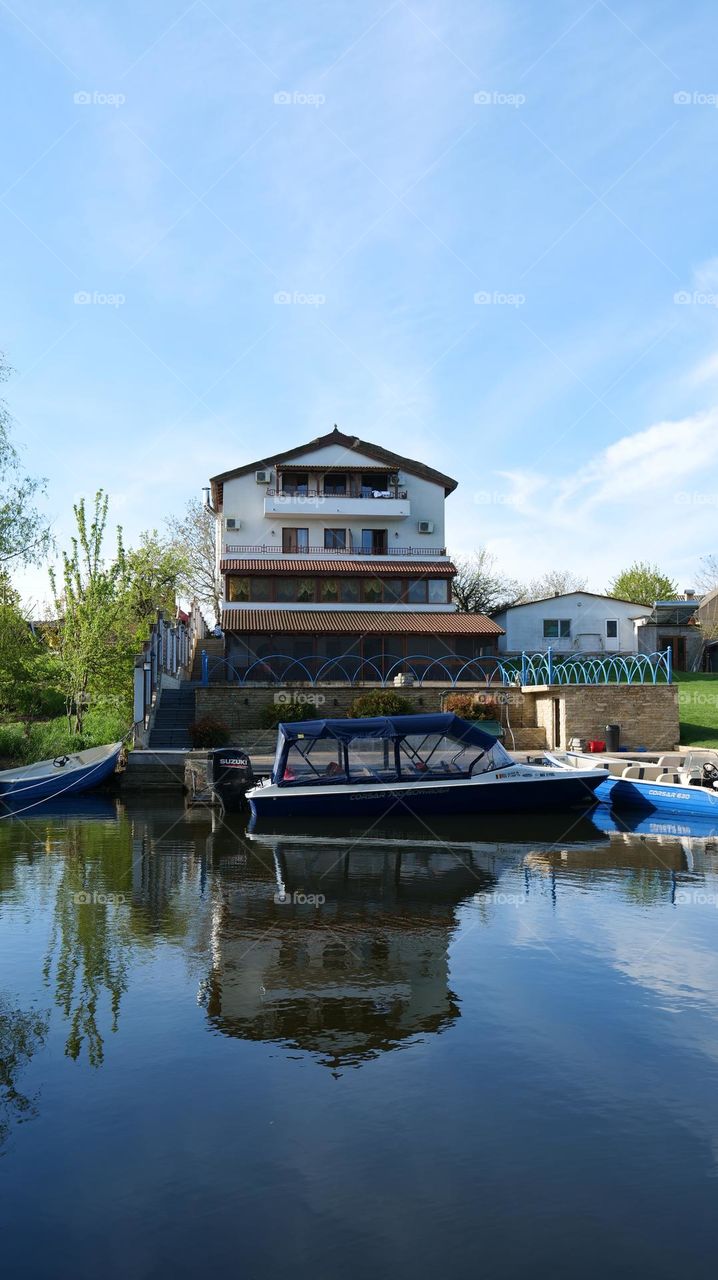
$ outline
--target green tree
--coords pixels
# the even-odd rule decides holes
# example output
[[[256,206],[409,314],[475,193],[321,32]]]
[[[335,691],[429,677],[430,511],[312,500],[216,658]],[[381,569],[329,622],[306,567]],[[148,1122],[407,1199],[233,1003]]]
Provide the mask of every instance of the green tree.
[[[58,655],[70,731],[77,735],[82,733],[85,711],[91,697],[121,699],[129,703],[133,654],[133,636],[127,613],[128,573],[127,560],[119,527],[114,555],[108,564],[104,558],[103,547],[107,523],[108,499],[101,489],[95,496],[93,513],[89,524],[84,499],[73,507],[78,532],[71,538],[71,552],[63,552],[62,584],[58,584],[54,570],[50,571],[54,603],[59,616]]]
[[[131,626],[137,627],[137,634],[153,622],[159,608],[169,616],[173,616],[176,608],[177,597],[189,572],[187,554],[178,544],[162,539],[156,529],[141,535],[138,546],[126,553],[128,619]]]
[[[11,561],[17,564],[28,563],[46,557],[51,541],[49,526],[35,506],[35,500],[44,493],[45,481],[25,474],[17,448],[13,445],[10,434],[11,422],[5,402],[0,399],[0,566]],[[0,383],[9,377],[9,369],[0,352]]]
[[[25,733],[29,735],[33,722],[43,717],[61,714],[63,701],[57,689],[59,675],[56,660],[44,642],[36,636],[22,610],[18,594],[12,587],[6,576],[0,570],[0,711],[24,721]]]
[[[217,567],[216,544],[216,515],[210,507],[193,498],[188,504],[184,516],[171,518],[166,521],[172,545],[178,553],[185,557],[185,572],[181,586],[185,593],[207,606],[217,622],[220,618],[222,589],[221,579]]]
[[[637,561],[617,575],[608,586],[607,591],[608,595],[640,604],[651,606],[658,600],[667,600],[675,598],[678,589],[675,583],[654,564]]]

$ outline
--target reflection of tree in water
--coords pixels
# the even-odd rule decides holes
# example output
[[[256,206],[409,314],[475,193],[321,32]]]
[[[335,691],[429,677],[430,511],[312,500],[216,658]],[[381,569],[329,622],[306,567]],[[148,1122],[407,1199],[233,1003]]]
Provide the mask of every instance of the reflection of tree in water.
[[[109,996],[112,1032],[117,1030],[121,996],[127,988],[128,956],[130,933],[125,905],[92,901],[85,903],[75,901],[78,894],[121,895],[129,902],[131,863],[130,827],[124,823],[110,825],[67,822],[64,830],[62,868],[56,894],[53,927],[43,970],[46,983],[54,985],[54,1000],[70,1023],[65,1053],[77,1060],[85,1041],[90,1065],[100,1066],[104,1058],[104,1044],[98,1021],[98,1010],[103,997]]]
[[[21,1122],[30,1118],[36,1114],[33,1100],[21,1092],[17,1086],[20,1074],[37,1050],[42,1047],[48,1030],[48,1018],[34,1011],[26,1012],[13,1007],[8,996],[0,994],[0,1147],[6,1141],[13,1121]]]

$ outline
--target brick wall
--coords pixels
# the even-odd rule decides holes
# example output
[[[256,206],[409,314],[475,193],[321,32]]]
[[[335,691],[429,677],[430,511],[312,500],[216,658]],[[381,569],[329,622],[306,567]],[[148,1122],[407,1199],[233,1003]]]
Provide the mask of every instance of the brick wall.
[[[606,723],[620,723],[622,745],[633,747],[644,746],[652,750],[672,750],[679,740],[678,694],[676,685],[599,685],[595,686],[558,686],[519,690],[514,688],[490,691],[503,699],[499,716],[506,730],[504,741],[509,748],[512,743],[509,727],[515,731],[516,746],[539,747],[543,745],[566,748],[570,738],[604,738]],[[223,719],[231,729],[233,743],[242,744],[249,730],[259,729],[263,710],[280,699],[288,702],[291,697],[303,696],[314,701],[321,714],[329,718],[346,716],[353,698],[375,685],[351,688],[343,684],[278,686],[271,684],[253,684],[243,687],[220,685],[196,688],[196,713],[198,718],[208,714]],[[430,713],[443,709],[445,697],[454,691],[439,683],[401,690],[417,711]],[[556,742],[554,731],[554,699],[559,703],[560,737]],[[462,693],[486,694],[485,686],[461,688]]]
[[[605,739],[606,724],[615,723],[621,725],[621,745],[634,749],[643,746],[650,750],[671,750],[678,744],[680,737],[677,685],[600,685],[596,686],[555,686],[525,693],[525,697],[534,699],[536,724],[545,730],[548,746],[565,748],[571,738],[590,739]],[[560,740],[556,742],[554,730],[554,701],[558,699],[560,718]]]
[[[196,716],[213,715],[225,721],[234,734],[238,730],[260,727],[264,710],[280,702],[288,702],[293,698],[305,699],[314,704],[322,715],[328,718],[342,718],[347,715],[351,704],[361,693],[376,689],[379,685],[363,685],[352,688],[344,684],[325,684],[315,687],[306,684],[282,686],[254,683],[246,686],[211,685],[196,688]],[[445,698],[456,690],[448,689],[444,683],[437,682],[411,688],[390,690],[406,697],[416,711],[430,713],[442,710]],[[527,706],[520,690],[496,690],[490,693],[505,700],[501,710],[501,719],[505,724],[507,713],[513,728],[523,727],[527,713],[533,718],[533,706]],[[460,692],[478,696],[487,694],[485,686],[462,686]],[[529,718],[528,725],[535,725],[535,719]]]

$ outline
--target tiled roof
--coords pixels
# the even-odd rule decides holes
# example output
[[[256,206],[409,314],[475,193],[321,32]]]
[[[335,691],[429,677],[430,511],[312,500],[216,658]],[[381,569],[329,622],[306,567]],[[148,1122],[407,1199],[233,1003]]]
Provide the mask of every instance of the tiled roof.
[[[330,559],[305,559],[289,561],[285,559],[245,559],[229,558],[221,560],[220,567],[221,571],[240,572],[247,574],[287,574],[330,573],[332,577],[338,575],[357,574],[365,576],[426,576],[448,578],[456,573],[455,566],[449,562],[406,562],[387,559],[387,563],[368,562],[364,560],[342,560],[337,557]]]
[[[214,505],[217,510],[223,504],[223,487],[225,482],[258,469],[267,469],[277,465],[282,466],[293,460],[324,447],[337,444],[346,450],[343,463],[329,463],[325,469],[334,471],[353,466],[352,455],[358,453],[386,465],[387,469],[402,470],[443,486],[446,497],[454,491],[458,482],[450,477],[422,463],[394,453],[380,446],[343,433],[335,426],[333,431],[297,447],[285,451],[227,471],[213,477],[210,481]]]
[[[237,608],[223,610],[221,627],[228,632],[284,634],[367,633],[388,633],[446,635],[484,635],[493,637],[503,634],[502,628],[483,615],[454,612],[428,612],[316,609]]]

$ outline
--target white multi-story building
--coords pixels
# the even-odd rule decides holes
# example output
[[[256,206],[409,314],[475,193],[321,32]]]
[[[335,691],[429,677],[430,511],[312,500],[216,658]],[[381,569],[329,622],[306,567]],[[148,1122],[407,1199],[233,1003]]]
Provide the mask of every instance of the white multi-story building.
[[[213,478],[210,486],[218,527],[217,556],[224,584],[222,623],[231,667],[260,678],[285,667],[278,659],[311,660],[311,675],[316,675],[323,663],[335,664],[335,674],[352,673],[364,662],[364,678],[371,679],[370,662],[384,675],[402,658],[450,659],[452,663],[495,652],[501,627],[481,615],[458,614],[451,600],[451,581],[455,571],[445,550],[444,503],[458,482],[419,462],[335,430],[299,447],[234,468]],[[323,673],[331,679],[331,665]]]

